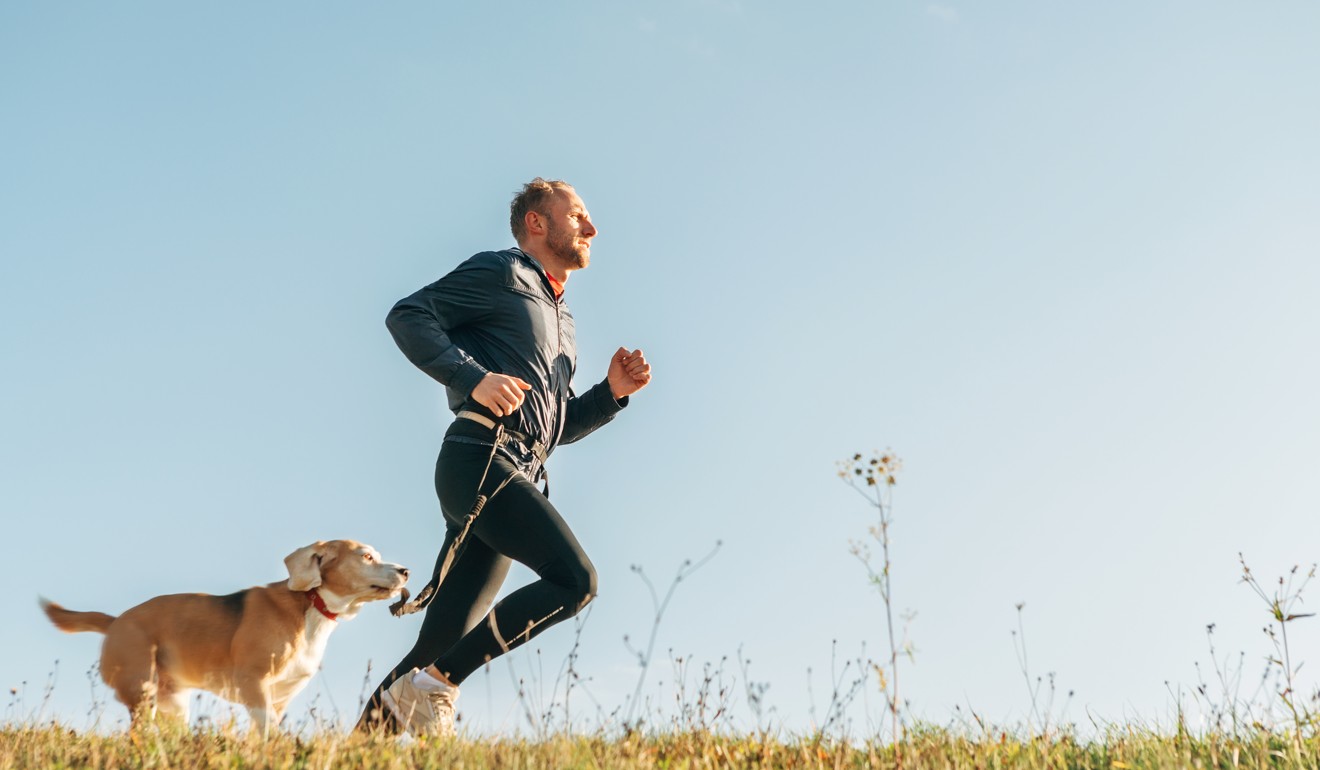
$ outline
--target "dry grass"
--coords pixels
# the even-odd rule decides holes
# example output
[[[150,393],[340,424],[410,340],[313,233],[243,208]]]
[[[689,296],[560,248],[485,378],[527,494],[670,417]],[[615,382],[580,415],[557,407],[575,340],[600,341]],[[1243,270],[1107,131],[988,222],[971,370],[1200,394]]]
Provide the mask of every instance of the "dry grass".
[[[1137,729],[1115,730],[1100,740],[1080,742],[1067,735],[1017,736],[1007,732],[987,733],[974,737],[941,729],[911,730],[897,752],[888,744],[844,741],[826,737],[724,736],[698,732],[612,737],[562,735],[539,741],[458,739],[404,744],[391,739],[339,733],[323,733],[308,737],[277,735],[265,741],[230,731],[201,731],[164,727],[111,735],[78,732],[55,725],[0,727],[0,768],[67,768],[188,770],[361,768],[365,770],[573,768],[898,768],[920,768],[964,770],[1093,768],[1097,770],[1147,768],[1313,768],[1320,760],[1320,739],[1303,741],[1300,753],[1290,734],[1259,732],[1236,738],[1224,734],[1164,736]]]

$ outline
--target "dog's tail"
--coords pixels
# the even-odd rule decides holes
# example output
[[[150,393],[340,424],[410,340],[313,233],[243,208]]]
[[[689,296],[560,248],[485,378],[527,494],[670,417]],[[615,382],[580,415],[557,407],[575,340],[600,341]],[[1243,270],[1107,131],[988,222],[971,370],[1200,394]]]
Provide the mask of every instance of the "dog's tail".
[[[92,632],[105,633],[115,617],[104,613],[72,611],[41,597],[40,602],[42,608],[53,624],[62,631],[70,633],[83,632]]]

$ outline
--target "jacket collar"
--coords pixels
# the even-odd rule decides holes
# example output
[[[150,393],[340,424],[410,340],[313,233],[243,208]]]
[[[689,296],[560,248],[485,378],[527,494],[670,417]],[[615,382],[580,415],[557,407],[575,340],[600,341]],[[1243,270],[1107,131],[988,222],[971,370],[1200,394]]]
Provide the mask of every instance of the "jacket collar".
[[[509,250],[537,271],[554,301],[562,301],[564,290],[564,284],[560,284],[550,277],[542,264],[537,259],[520,248],[515,246]]]

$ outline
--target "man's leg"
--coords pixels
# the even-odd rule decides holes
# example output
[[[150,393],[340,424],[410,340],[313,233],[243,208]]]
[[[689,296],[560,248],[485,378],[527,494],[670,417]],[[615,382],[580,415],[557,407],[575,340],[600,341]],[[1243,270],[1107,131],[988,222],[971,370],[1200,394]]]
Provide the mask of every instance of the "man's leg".
[[[423,622],[415,645],[384,678],[369,698],[356,729],[367,730],[383,728],[393,731],[398,729],[391,711],[382,707],[379,695],[399,677],[415,668],[426,667],[478,623],[491,605],[509,570],[510,561],[470,535],[462,558],[455,562],[426,609]],[[450,524],[433,572],[438,572],[459,529]]]
[[[488,495],[510,476],[512,480],[487,503],[468,536],[464,553],[454,564],[430,605],[417,643],[406,658],[392,670],[371,697],[358,727],[368,729],[383,724],[376,716],[384,712],[384,727],[397,729],[387,709],[381,709],[380,693],[401,675],[433,662],[455,686],[485,663],[581,610],[596,594],[596,572],[575,537],[551,503],[502,456],[491,457],[490,448],[445,441],[436,468],[436,490],[450,528],[435,567],[438,571],[457,531],[457,524],[471,509],[486,462],[491,464],[482,488]],[[532,568],[542,578],[510,595],[482,619],[509,569],[509,556]]]
[[[518,474],[506,487],[489,500],[470,532],[471,548],[478,546],[521,562],[536,572],[540,579],[508,595],[453,645],[438,655],[434,665],[455,686],[488,661],[528,641],[547,628],[577,614],[597,593],[595,570],[578,541],[551,502],[526,478]],[[447,509],[473,497],[449,486],[438,467],[437,486]],[[501,457],[495,457],[489,476],[501,480],[514,471],[511,465]]]

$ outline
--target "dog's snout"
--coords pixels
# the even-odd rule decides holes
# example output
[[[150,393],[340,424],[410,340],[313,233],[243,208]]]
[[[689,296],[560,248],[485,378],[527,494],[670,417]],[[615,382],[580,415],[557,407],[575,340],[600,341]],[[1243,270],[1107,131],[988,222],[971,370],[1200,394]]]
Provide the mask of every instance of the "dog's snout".
[[[407,579],[409,575],[409,570],[405,567],[399,566],[401,567],[396,567],[396,571],[405,579]]]

